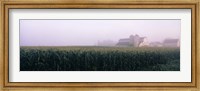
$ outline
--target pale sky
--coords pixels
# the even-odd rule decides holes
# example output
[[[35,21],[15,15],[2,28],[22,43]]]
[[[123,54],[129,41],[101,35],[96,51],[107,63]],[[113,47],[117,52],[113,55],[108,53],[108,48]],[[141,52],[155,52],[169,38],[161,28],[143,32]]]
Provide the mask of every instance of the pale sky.
[[[180,38],[181,24],[181,20],[20,20],[20,46],[79,46],[77,45],[84,46],[91,46],[95,45],[99,41],[105,41],[109,40],[117,42],[119,39],[124,38],[128,38],[131,34],[133,35],[137,34],[142,37],[147,37],[150,42],[158,41],[161,42],[165,39],[168,38]]]

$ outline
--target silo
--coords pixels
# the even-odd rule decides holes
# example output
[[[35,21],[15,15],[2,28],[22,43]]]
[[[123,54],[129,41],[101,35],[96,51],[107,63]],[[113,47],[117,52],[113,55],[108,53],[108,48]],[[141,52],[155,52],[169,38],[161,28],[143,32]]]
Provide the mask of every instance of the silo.
[[[138,47],[139,45],[139,41],[140,39],[139,35],[136,34],[134,37],[134,41],[133,45],[134,47]]]

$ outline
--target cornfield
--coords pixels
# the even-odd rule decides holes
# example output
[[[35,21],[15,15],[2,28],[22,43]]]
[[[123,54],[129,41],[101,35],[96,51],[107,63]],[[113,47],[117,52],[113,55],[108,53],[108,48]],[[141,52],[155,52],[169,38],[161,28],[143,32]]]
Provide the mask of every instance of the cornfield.
[[[79,46],[75,47],[20,47],[20,71],[179,71],[180,69],[180,49],[178,48],[142,48],[120,47],[90,47]]]

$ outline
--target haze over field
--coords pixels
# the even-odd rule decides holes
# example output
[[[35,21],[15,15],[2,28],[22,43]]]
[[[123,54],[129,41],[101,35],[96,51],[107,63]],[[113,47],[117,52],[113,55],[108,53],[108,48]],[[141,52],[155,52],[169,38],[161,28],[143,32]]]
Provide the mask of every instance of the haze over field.
[[[179,20],[20,20],[20,46],[91,46],[96,45],[98,41],[102,41],[109,40],[116,42],[120,39],[129,37],[132,33],[133,35],[137,34],[141,36],[145,36],[147,37],[149,41],[157,41],[162,42],[164,39],[169,38],[175,38],[179,39],[180,37],[181,25],[181,21]]]

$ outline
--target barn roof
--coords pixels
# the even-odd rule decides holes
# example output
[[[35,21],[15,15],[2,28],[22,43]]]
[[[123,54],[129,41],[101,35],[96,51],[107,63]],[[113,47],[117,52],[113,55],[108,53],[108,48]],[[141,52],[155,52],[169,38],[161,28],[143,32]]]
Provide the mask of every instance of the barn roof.
[[[123,38],[125,39],[120,39],[119,42],[129,42],[131,40],[128,38]]]
[[[166,39],[165,38],[164,43],[176,43],[180,40],[178,39]]]
[[[140,37],[140,41],[142,41],[147,37]]]
[[[151,42],[150,44],[154,45],[155,44],[163,44],[159,42]]]
[[[129,45],[129,42],[118,42],[117,45]]]

